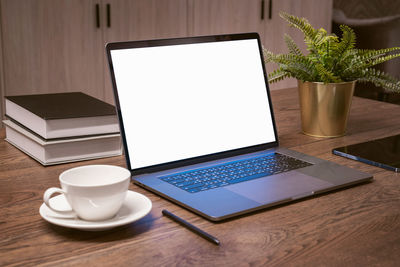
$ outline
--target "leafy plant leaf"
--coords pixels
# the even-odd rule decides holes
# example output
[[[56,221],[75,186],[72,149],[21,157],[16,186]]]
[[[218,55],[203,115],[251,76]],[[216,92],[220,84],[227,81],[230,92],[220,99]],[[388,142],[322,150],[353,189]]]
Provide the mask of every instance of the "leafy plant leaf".
[[[371,82],[388,90],[396,92],[400,92],[400,82],[395,78],[371,67],[387,61],[400,57],[400,53],[395,54],[391,54],[392,52],[399,51],[400,47],[395,47],[376,50],[368,49],[356,49],[356,36],[353,30],[349,26],[341,25],[342,37],[340,38],[333,34],[329,34],[322,28],[317,30],[309,23],[307,19],[294,16],[284,12],[280,12],[280,16],[288,22],[290,26],[299,29],[304,35],[304,41],[307,48],[308,54],[304,55],[295,42],[289,35],[285,34],[284,40],[289,50],[289,54],[275,54],[264,48],[264,61],[277,63],[279,67],[268,75],[270,83],[277,82],[288,77],[293,77],[299,80],[314,82],[334,83],[350,81]]]

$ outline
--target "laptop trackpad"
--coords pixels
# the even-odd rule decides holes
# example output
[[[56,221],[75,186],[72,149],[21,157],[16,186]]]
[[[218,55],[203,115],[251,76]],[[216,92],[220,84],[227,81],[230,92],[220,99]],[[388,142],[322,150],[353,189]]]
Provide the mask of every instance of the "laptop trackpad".
[[[311,195],[315,191],[332,186],[334,184],[301,173],[296,171],[292,171],[280,174],[232,185],[225,188],[238,194],[263,204],[271,203],[286,199],[295,198],[307,195]]]

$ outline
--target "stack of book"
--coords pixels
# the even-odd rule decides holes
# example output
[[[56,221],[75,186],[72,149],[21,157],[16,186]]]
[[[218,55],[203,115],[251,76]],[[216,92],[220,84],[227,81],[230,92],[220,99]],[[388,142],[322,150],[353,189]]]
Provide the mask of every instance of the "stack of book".
[[[6,118],[3,122],[6,128],[6,141],[10,143],[44,165],[48,165],[120,155],[122,154],[122,147],[118,121],[114,106],[80,92],[72,92],[70,93],[44,94],[11,96],[5,96]]]

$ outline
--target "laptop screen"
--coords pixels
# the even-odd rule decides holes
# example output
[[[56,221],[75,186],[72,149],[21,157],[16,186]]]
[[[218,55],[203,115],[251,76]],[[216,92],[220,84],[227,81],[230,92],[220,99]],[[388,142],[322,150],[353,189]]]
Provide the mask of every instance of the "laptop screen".
[[[263,70],[263,65],[257,38],[250,39],[161,45],[140,47],[136,43],[133,48],[128,45],[116,49],[108,48],[111,72],[116,92],[120,118],[124,133],[125,149],[131,169],[137,169],[194,158],[207,155],[249,147],[277,141],[270,107],[269,96]]]

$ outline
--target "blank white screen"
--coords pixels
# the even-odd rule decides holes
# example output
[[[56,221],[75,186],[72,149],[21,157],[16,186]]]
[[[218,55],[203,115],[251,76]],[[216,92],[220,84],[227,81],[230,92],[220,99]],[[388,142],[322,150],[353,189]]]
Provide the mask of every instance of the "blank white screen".
[[[150,166],[250,146],[276,141],[272,121],[260,55],[256,39],[140,48],[112,50],[111,54],[129,156],[132,169]]]

